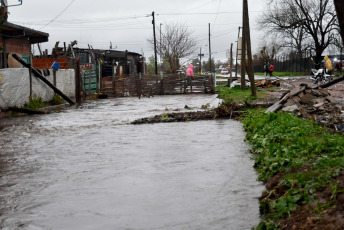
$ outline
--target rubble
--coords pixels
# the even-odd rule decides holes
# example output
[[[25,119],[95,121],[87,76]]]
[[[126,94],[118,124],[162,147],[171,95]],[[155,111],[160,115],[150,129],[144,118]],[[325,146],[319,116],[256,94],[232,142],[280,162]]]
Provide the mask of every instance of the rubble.
[[[327,127],[338,132],[344,132],[344,120],[343,107],[335,102],[335,101],[327,90],[322,88],[311,88],[306,84],[302,84],[299,86],[297,86],[287,92],[275,103],[267,109],[265,113],[277,112],[279,111],[288,112],[298,116],[303,117],[307,119],[314,119],[317,123]]]
[[[263,80],[255,82],[256,87],[266,88],[275,87],[275,86],[279,87],[280,85],[280,81],[278,80]]]

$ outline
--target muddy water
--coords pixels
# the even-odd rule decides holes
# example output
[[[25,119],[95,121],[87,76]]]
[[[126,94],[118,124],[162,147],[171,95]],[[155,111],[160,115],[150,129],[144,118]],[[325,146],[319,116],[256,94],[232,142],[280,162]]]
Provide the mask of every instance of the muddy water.
[[[78,108],[43,116],[29,116],[0,121],[0,126],[5,127],[0,133],[0,229],[51,229],[55,230],[66,229],[190,229],[249,229],[259,222],[258,205],[257,198],[262,190],[261,184],[257,182],[248,151],[249,147],[243,140],[245,135],[239,122],[226,120],[140,125],[129,125],[130,121],[143,117],[175,111],[184,111],[184,106],[193,107],[195,110],[208,103],[214,107],[218,102],[215,96],[197,95],[144,98],[126,98],[89,102]]]

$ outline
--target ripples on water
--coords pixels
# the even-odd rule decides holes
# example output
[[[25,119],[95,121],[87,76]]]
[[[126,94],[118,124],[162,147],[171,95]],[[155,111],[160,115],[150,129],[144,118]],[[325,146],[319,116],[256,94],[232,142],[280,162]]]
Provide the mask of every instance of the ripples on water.
[[[127,98],[89,102],[77,109],[70,109],[63,112],[42,116],[29,116],[0,121],[6,127],[0,134],[0,173],[1,177],[0,186],[1,195],[0,224],[1,229],[166,229],[249,229],[259,222],[257,198],[262,190],[261,184],[257,182],[248,151],[249,146],[243,141],[245,135],[239,122],[228,120],[219,120],[179,123],[150,124],[146,125],[129,125],[130,121],[143,117],[179,110],[183,111],[185,104],[196,109],[210,102],[214,107],[218,102],[215,96],[197,95],[145,98],[141,99]]]

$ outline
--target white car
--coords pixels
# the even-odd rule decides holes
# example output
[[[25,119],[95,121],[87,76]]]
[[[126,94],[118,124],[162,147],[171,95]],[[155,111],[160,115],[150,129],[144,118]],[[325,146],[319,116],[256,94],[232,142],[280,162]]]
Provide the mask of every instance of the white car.
[[[230,72],[230,70],[226,69],[222,69],[221,71],[221,75],[228,75]]]

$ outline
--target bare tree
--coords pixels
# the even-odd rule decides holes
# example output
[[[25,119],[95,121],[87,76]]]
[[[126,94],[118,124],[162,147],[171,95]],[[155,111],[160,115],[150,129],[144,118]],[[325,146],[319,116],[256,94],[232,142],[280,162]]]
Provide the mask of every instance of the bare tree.
[[[192,36],[192,32],[184,25],[177,24],[171,23],[173,24],[166,24],[160,32],[160,28],[157,28],[158,34],[161,32],[161,43],[157,41],[157,51],[162,57],[165,60],[170,64],[172,72],[175,73],[180,67],[180,59],[188,57],[195,52],[197,48],[196,45],[196,40]],[[153,48],[153,38],[148,40]]]
[[[313,50],[315,50],[317,62],[321,61],[321,56],[323,52],[329,45],[334,44],[337,33],[338,24],[337,23],[337,18],[334,10],[334,6],[331,0],[286,0],[282,1],[274,0],[268,0],[268,7],[266,11],[259,22],[262,27],[267,28],[268,32],[272,31],[283,34],[289,34],[289,37],[296,49],[301,49],[306,46],[310,45]],[[309,38],[311,43],[305,41]],[[304,44],[301,42],[307,42]]]

